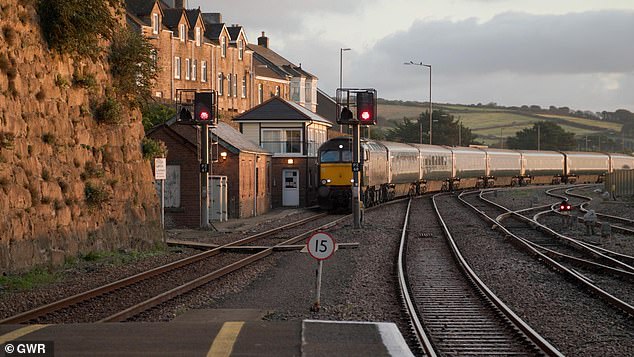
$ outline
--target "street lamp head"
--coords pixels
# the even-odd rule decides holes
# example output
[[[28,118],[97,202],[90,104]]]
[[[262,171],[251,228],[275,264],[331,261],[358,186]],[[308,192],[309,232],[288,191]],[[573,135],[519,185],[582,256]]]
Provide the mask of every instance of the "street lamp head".
[[[339,50],[344,51],[348,51],[352,49],[350,48],[342,48]]]

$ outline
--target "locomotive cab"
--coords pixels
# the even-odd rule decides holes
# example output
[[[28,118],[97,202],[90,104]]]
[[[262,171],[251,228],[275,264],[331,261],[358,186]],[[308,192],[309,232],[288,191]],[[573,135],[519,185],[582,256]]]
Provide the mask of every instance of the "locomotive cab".
[[[352,181],[352,142],[351,138],[345,137],[340,137],[328,141],[319,148],[318,158],[319,170],[319,176],[318,199],[320,207],[324,209],[331,209],[339,207],[344,208],[349,208],[351,203],[351,193],[350,189]]]

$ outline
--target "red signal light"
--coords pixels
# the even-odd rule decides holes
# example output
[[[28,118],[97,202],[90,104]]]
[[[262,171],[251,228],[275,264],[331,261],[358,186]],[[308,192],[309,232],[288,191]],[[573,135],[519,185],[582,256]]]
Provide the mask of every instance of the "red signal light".
[[[369,112],[367,111],[363,111],[361,114],[361,120],[365,121],[370,119],[371,116]]]
[[[566,210],[571,210],[571,206],[569,205],[567,205],[566,208]]]
[[[203,112],[200,112],[200,120],[208,120],[209,118],[209,113],[205,111],[201,111]]]
[[[566,207],[563,205],[560,206],[560,211],[564,211]]]

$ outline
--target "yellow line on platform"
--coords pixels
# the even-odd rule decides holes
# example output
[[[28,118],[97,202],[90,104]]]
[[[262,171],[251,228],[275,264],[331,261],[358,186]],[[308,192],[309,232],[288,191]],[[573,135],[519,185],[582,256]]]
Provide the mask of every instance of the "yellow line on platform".
[[[222,327],[218,334],[214,340],[210,349],[207,354],[207,357],[230,357],[233,347],[242,328],[245,322],[225,322]]]
[[[9,341],[11,341],[31,333],[46,327],[50,325],[34,324],[36,325],[29,325],[15,330],[3,335],[0,335],[0,344],[3,344]]]

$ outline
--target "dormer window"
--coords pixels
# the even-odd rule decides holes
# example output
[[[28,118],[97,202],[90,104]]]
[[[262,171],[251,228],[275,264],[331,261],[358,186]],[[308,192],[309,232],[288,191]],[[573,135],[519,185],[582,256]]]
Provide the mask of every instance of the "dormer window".
[[[223,36],[221,39],[221,55],[222,57],[226,57],[227,47],[226,37]]]
[[[201,46],[201,31],[200,27],[195,27],[195,38],[196,46]]]
[[[159,15],[155,13],[153,13],[152,16],[152,29],[153,34],[158,34],[159,32],[160,25],[159,20]]]
[[[186,37],[185,25],[184,24],[180,24],[179,29],[179,35],[180,41],[185,41]]]
[[[244,45],[242,40],[239,40],[238,43],[238,56],[239,60],[243,60],[244,49]]]

